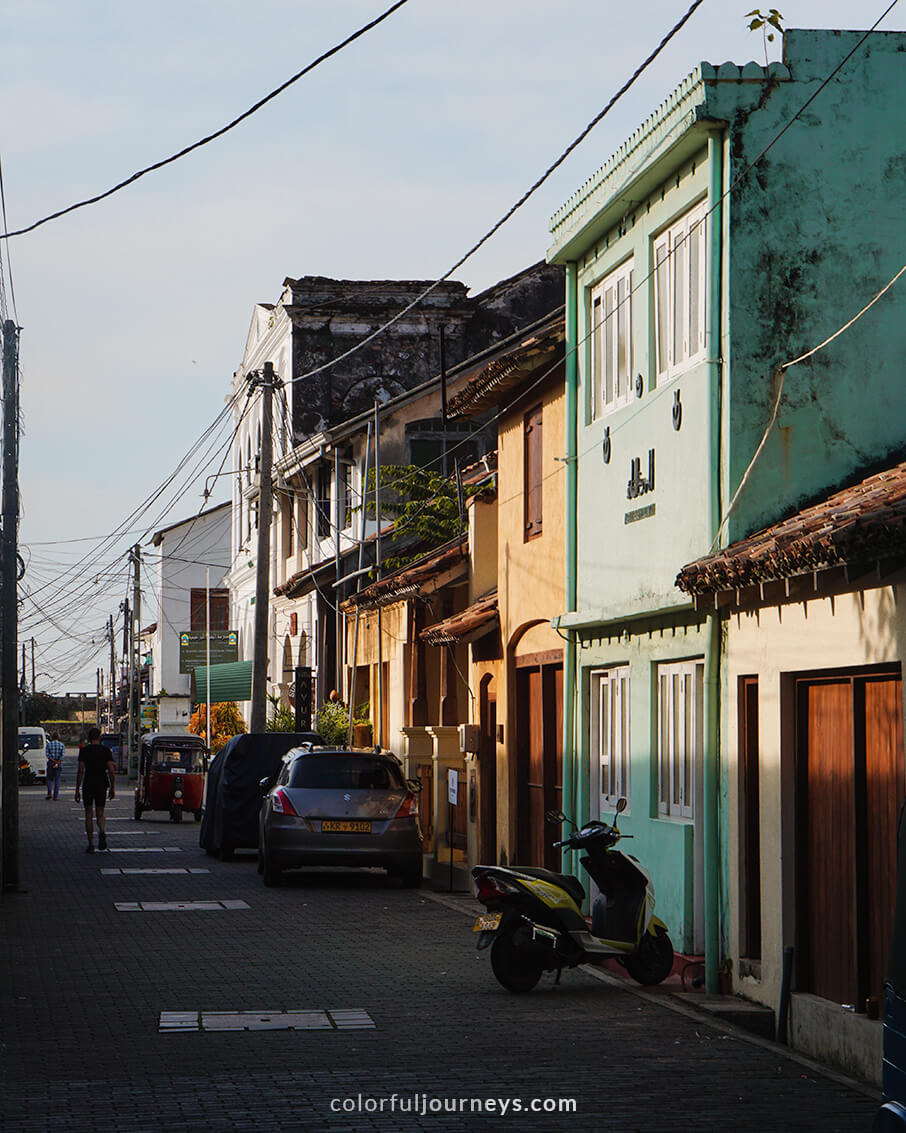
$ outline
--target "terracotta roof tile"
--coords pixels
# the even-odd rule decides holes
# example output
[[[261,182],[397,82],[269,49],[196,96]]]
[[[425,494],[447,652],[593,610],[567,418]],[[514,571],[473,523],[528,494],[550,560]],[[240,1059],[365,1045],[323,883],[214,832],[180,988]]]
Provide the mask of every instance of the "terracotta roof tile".
[[[676,585],[685,592],[698,595],[742,587],[868,559],[882,558],[906,552],[906,461],[841,491],[717,553],[703,557],[685,566],[677,576]]]

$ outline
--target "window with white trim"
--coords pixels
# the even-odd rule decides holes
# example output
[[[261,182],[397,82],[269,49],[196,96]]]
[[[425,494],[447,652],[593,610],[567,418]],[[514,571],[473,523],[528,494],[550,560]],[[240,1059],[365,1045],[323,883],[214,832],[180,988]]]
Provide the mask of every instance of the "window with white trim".
[[[702,201],[654,240],[655,302],[655,340],[657,373],[660,378],[668,379],[703,357],[705,348],[706,246],[706,202]]]
[[[698,661],[658,665],[658,786],[659,813],[671,817],[693,819],[696,776],[703,752],[703,663]]]
[[[594,420],[628,402],[630,397],[632,368],[632,310],[633,264],[631,259],[613,271],[592,289],[590,297],[590,329],[591,355],[590,378],[590,419]]]
[[[628,666],[591,672],[591,742],[592,758],[598,759],[599,773],[600,813],[614,806],[620,796],[630,800],[630,678]]]

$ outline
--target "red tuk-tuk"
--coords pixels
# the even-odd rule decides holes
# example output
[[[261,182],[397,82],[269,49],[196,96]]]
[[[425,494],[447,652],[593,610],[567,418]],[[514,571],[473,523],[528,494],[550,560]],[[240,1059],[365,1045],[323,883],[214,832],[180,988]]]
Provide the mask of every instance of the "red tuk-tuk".
[[[202,818],[208,751],[201,737],[188,734],[169,735],[161,733],[152,733],[142,736],[138,784],[135,791],[134,818],[138,821],[146,810],[168,810],[171,821],[180,822],[185,810],[193,812],[196,823]]]

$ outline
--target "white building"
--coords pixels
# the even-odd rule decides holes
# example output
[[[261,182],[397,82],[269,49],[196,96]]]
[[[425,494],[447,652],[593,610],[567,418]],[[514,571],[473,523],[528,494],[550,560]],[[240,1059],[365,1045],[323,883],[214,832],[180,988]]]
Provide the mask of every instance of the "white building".
[[[151,696],[159,701],[159,730],[185,730],[191,714],[191,674],[181,662],[181,635],[193,632],[197,634],[206,630],[208,582],[210,587],[210,627],[213,634],[231,630],[229,592],[227,588],[230,560],[230,537],[231,503],[227,502],[160,530],[153,535],[152,542],[159,556],[151,571],[157,605],[157,622],[152,639]]]

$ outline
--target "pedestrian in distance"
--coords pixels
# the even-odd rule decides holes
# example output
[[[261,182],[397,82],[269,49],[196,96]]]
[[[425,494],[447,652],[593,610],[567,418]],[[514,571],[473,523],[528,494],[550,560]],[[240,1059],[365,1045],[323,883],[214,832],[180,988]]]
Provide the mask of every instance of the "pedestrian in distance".
[[[57,800],[62,776],[62,761],[65,750],[57,732],[53,732],[50,739],[46,745],[46,781],[47,799]]]
[[[85,813],[85,827],[88,840],[86,852],[93,853],[93,817],[96,817],[99,832],[98,849],[102,851],[107,849],[105,822],[105,806],[108,795],[108,783],[110,800],[115,797],[115,767],[110,750],[99,743],[100,731],[94,726],[88,733],[88,743],[79,750],[75,799],[78,804],[83,794]]]

